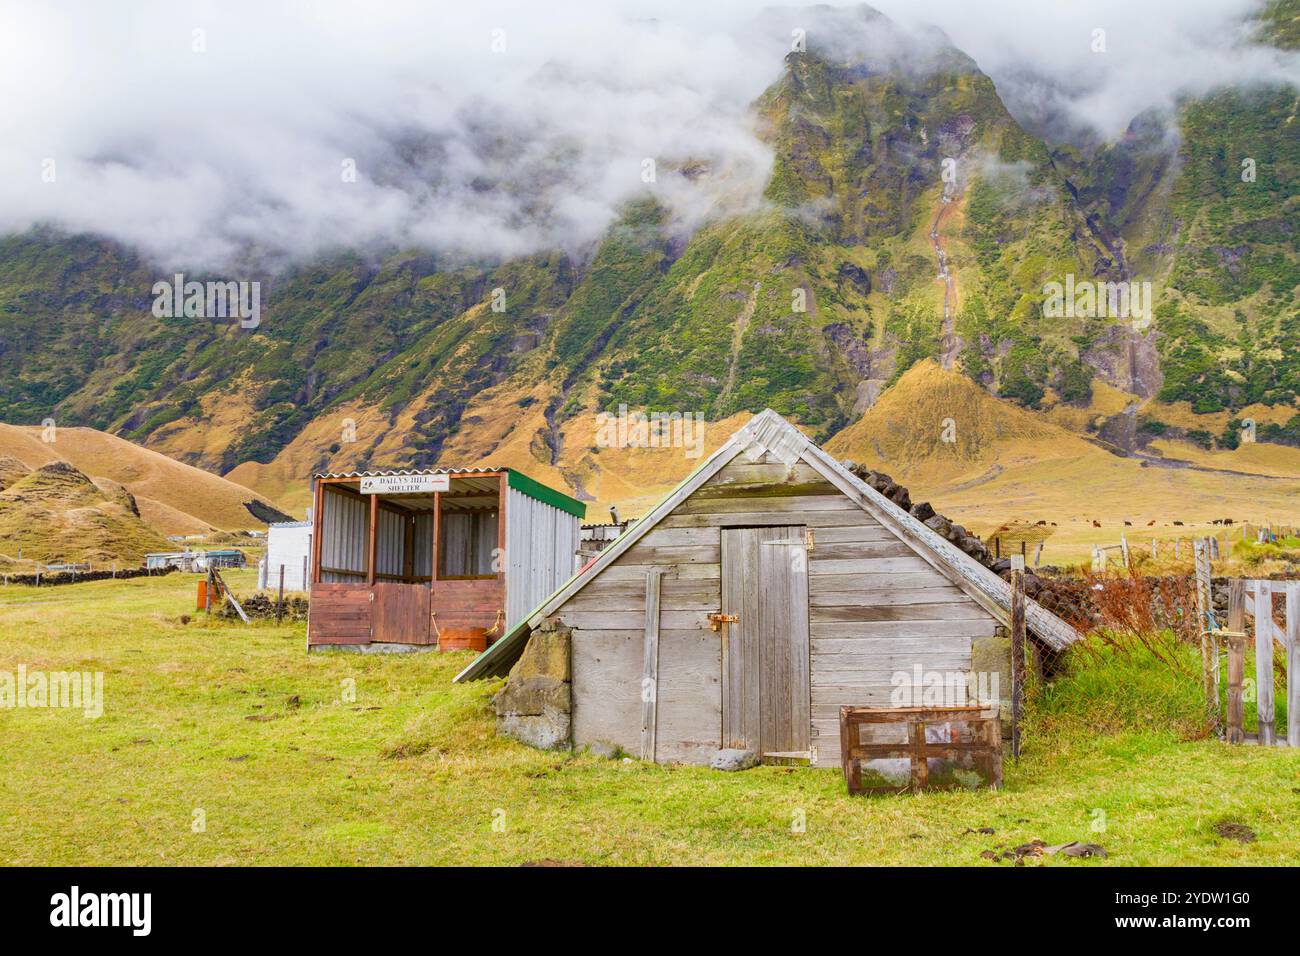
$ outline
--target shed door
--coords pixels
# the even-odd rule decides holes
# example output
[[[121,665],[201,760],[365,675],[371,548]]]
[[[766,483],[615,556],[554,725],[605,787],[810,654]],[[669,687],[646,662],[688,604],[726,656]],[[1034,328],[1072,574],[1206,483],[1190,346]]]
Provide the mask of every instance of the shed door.
[[[806,535],[805,526],[776,526],[767,528],[722,528],[722,614],[737,616],[737,622],[722,627],[723,722],[723,746],[750,749],[762,755],[808,755],[810,744],[809,617]]]

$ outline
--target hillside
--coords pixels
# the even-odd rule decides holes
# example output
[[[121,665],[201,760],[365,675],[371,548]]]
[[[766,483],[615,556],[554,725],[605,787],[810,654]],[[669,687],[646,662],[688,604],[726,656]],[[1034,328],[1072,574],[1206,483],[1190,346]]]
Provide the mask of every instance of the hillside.
[[[12,459],[32,470],[56,461],[66,462],[85,475],[117,483],[129,492],[140,517],[159,535],[199,533],[210,530],[236,530],[259,527],[281,513],[268,499],[226,479],[170,459],[156,451],[139,446],[116,436],[87,428],[57,428],[54,442],[42,442],[42,428],[0,425],[0,485],[4,484],[4,459]]]
[[[1183,442],[1158,442],[1147,458],[1125,457],[1112,448],[1052,423],[1044,415],[1002,403],[966,378],[928,361],[911,368],[859,421],[834,437],[827,446],[836,456],[867,462],[909,488],[914,501],[929,500],[937,510],[984,536],[1004,522],[1047,522],[1051,532],[1042,554],[1045,562],[1084,561],[1093,545],[1116,545],[1122,532],[1139,548],[1155,537],[1163,541],[1223,531],[1211,522],[1227,517],[1259,524],[1294,520],[1300,488],[1300,453],[1278,446],[1252,444],[1230,452],[1207,453]],[[951,419],[950,442],[944,441],[946,420]]]
[[[63,561],[135,565],[141,563],[146,552],[167,549],[167,540],[143,520],[132,495],[120,485],[103,479],[94,482],[68,463],[57,461],[42,465],[7,485],[0,493],[0,549],[6,558],[50,562]]]

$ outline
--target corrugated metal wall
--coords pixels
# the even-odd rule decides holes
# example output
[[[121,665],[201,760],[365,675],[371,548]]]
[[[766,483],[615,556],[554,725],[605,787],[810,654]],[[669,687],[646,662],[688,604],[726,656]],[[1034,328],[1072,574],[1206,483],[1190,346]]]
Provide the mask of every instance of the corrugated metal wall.
[[[581,519],[528,496],[511,487],[508,491],[506,542],[507,627],[511,626],[539,604],[572,576],[576,569]]]
[[[363,573],[365,569],[365,553],[367,538],[368,509],[366,501],[331,489],[326,485],[322,501],[321,580],[327,583],[358,583],[365,579],[356,575],[332,573],[328,568]]]
[[[380,508],[378,515],[378,530],[376,546],[376,570],[379,575],[402,575],[404,571],[404,559],[406,520],[400,515]]]
[[[450,577],[493,574],[493,553],[498,543],[498,515],[494,512],[460,512],[444,510],[442,517],[441,531],[443,538],[443,560],[442,575]]]
[[[432,512],[417,514],[415,525],[414,550],[414,574],[418,579],[427,582],[431,579],[432,572],[433,529],[434,525]]]

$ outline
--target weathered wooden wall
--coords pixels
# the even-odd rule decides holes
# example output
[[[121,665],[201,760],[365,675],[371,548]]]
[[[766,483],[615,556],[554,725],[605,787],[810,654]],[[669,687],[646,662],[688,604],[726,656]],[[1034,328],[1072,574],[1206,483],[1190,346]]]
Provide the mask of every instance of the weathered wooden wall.
[[[820,767],[839,765],[839,709],[842,705],[887,706],[894,688],[890,678],[919,664],[927,671],[970,671],[972,641],[994,636],[995,619],[897,538],[801,462],[792,467],[765,458],[753,463],[740,458],[730,463],[557,611],[556,617],[572,628],[573,734],[578,747],[602,739],[637,754],[641,746],[647,573],[653,568],[669,568],[661,581],[655,750],[659,762],[705,763],[721,743],[721,640],[706,618],[721,607],[721,527],[804,525],[813,531],[815,544],[807,566],[810,610],[811,741]]]

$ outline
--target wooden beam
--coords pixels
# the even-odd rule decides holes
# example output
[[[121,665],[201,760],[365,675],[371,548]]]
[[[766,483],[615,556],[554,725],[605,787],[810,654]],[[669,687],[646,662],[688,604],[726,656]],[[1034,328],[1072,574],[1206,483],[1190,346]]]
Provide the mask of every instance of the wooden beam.
[[[493,560],[499,565],[497,575],[504,589],[507,565],[506,554],[507,543],[506,536],[506,514],[508,491],[508,482],[504,476],[499,480],[498,499],[498,537],[497,552]]]
[[[434,492],[433,525],[433,535],[431,559],[431,585],[439,579],[442,549],[441,544],[441,492]]]
[[[1258,731],[1257,738],[1260,745],[1272,745],[1275,741],[1273,680],[1273,642],[1272,638],[1273,624],[1271,613],[1272,602],[1268,581],[1254,581],[1256,665]]]
[[[378,495],[372,495],[370,504],[367,552],[367,583],[371,586],[375,585],[377,558],[377,530],[379,510],[379,499]]]
[[[1202,665],[1202,689],[1207,718],[1210,722],[1212,731],[1217,731],[1219,723],[1218,698],[1218,642],[1212,630],[1213,616],[1211,561],[1208,539],[1196,539],[1194,543],[1194,559],[1197,609]]]
[[[1012,758],[1018,761],[1020,750],[1020,728],[1023,706],[1025,672],[1024,653],[1026,638],[1024,572],[1014,561],[1011,576],[1011,595],[1010,620],[1012,671]]]
[[[325,489],[324,484],[318,480],[314,490],[313,513],[313,523],[311,549],[311,565],[310,584],[320,583],[320,568],[321,556],[324,501],[325,497],[324,493]]]
[[[1286,591],[1287,714],[1287,741],[1290,747],[1300,747],[1300,582],[1288,582]]]
[[[643,672],[641,691],[642,707],[641,748],[641,760],[655,761],[656,751],[657,725],[657,682],[661,581],[666,567],[653,567],[646,571],[646,612],[644,629]]]
[[[1232,579],[1229,586],[1228,633],[1226,640],[1228,657],[1227,670],[1227,698],[1226,735],[1228,743],[1237,744],[1244,742],[1244,706],[1243,693],[1244,673],[1245,583],[1240,579]]]

